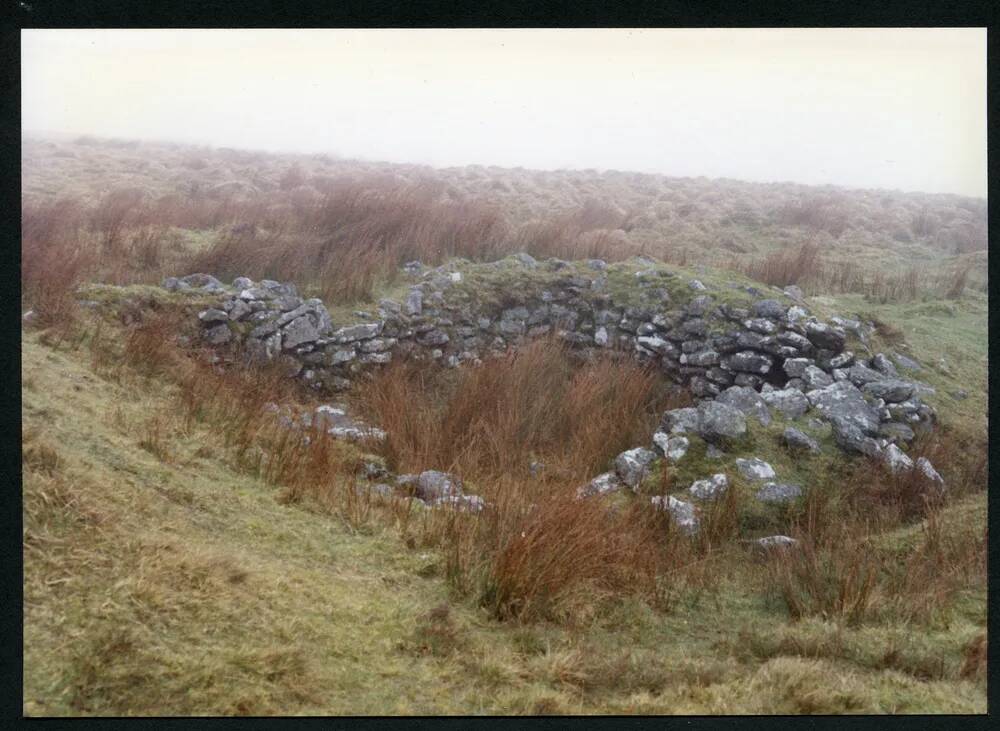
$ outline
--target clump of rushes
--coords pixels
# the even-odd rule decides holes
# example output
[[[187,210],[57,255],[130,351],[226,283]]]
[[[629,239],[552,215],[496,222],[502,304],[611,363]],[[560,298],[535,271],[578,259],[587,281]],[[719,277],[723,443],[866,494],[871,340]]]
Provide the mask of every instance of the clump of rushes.
[[[642,367],[629,358],[609,356],[590,364],[576,365],[566,347],[555,340],[538,339],[519,349],[489,360],[487,365],[434,375],[409,363],[394,364],[367,383],[359,384],[357,403],[368,410],[373,420],[387,430],[386,453],[392,465],[402,471],[432,468],[457,471],[470,477],[503,475],[530,476],[532,462],[543,461],[542,482],[556,476],[562,481],[590,477],[606,468],[608,461],[623,450],[647,441],[664,409],[687,403],[686,397],[676,395],[658,372]]]
[[[393,366],[358,388],[357,400],[388,433],[384,451],[391,465],[400,472],[434,468],[455,472],[481,493],[491,507],[474,521],[436,512],[425,524],[424,542],[443,546],[448,557],[448,574],[456,588],[473,593],[500,618],[554,616],[613,593],[637,593],[656,601],[665,564],[676,565],[682,554],[680,536],[642,500],[627,510],[610,508],[603,500],[576,500],[576,488],[606,468],[617,453],[647,440],[663,410],[688,403],[690,396],[678,395],[660,376],[628,359],[607,358],[581,365],[573,361],[570,351],[556,340],[538,340],[480,366],[435,374],[404,364]]]

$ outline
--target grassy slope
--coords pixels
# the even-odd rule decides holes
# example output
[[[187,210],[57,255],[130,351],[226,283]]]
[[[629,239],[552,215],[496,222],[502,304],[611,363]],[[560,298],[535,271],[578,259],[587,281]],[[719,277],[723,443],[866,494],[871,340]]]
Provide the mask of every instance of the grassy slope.
[[[25,505],[24,710],[27,714],[218,714],[650,712],[654,713],[985,712],[985,684],[958,678],[962,647],[985,626],[985,593],[969,598],[947,623],[927,629],[877,625],[852,629],[817,620],[789,624],[783,610],[761,593],[757,571],[740,569],[711,592],[684,591],[668,615],[631,602],[576,627],[500,625],[466,602],[450,599],[437,555],[406,548],[394,533],[370,527],[358,530],[327,516],[278,504],[273,489],[234,471],[214,437],[198,425],[186,430],[172,419],[171,391],[156,381],[107,381],[93,372],[86,351],[54,350],[28,334],[22,338],[23,420],[26,436]],[[983,517],[984,495],[976,495],[954,509]],[[448,619],[426,619],[427,611],[451,601]],[[913,351],[926,320],[914,315]],[[164,426],[157,437],[149,428],[160,420]]]

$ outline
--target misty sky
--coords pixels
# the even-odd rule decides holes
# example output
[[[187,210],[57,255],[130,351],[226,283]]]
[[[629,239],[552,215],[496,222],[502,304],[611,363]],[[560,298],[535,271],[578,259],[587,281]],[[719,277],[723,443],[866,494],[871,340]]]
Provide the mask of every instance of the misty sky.
[[[986,195],[986,29],[644,30],[508,30],[22,30],[22,124],[25,132],[53,132],[167,140],[276,151],[332,152],[343,156],[447,166],[473,163],[538,168],[608,168],[670,174]]]

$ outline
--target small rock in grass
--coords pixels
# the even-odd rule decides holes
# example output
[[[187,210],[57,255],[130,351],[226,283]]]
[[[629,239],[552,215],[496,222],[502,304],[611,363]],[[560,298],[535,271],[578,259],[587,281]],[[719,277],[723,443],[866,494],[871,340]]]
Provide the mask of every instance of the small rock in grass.
[[[386,478],[389,474],[389,473],[385,466],[377,462],[367,461],[362,466],[362,470],[361,471],[365,478],[370,480]]]
[[[728,487],[728,479],[724,473],[716,473],[712,477],[695,481],[688,489],[689,493],[694,497],[701,500],[712,500],[718,498],[725,492]]]
[[[916,468],[928,478],[937,483],[942,487],[944,486],[944,481],[940,474],[936,471],[930,461],[924,457],[919,457],[916,461]]]
[[[802,495],[802,489],[797,485],[772,482],[768,482],[756,493],[755,497],[762,502],[771,503],[784,503],[794,500]]]
[[[444,497],[462,494],[461,482],[451,474],[435,470],[428,470],[421,473],[417,478],[416,491],[416,497],[429,502]]]
[[[783,439],[787,446],[794,449],[804,449],[815,453],[820,451],[820,447],[817,441],[813,439],[800,430],[793,427],[786,427],[783,433]]]
[[[486,503],[479,495],[448,495],[436,499],[431,502],[432,507],[442,507],[464,512],[478,513],[482,511],[486,508]]]
[[[606,472],[596,477],[587,484],[578,489],[577,494],[578,498],[587,497],[606,494],[620,490],[623,486],[623,484],[615,472]]]
[[[835,442],[843,450],[850,453],[857,453],[872,457],[877,457],[881,455],[882,449],[878,442],[865,434],[862,428],[857,425],[848,415],[838,414],[829,417]]]
[[[918,362],[907,356],[899,353],[893,353],[893,356],[898,366],[907,370],[920,371],[922,366]]]
[[[750,480],[757,481],[770,480],[776,477],[776,473],[770,464],[758,458],[754,457],[749,459],[736,459],[736,465],[741,474],[746,478]]]
[[[623,483],[634,489],[638,487],[647,472],[650,465],[656,458],[656,454],[649,449],[638,447],[619,454],[615,460],[615,471]]]
[[[914,464],[912,459],[907,455],[895,444],[889,444],[883,453],[883,457],[893,473],[897,473],[901,471],[907,471],[913,468]]]
[[[794,546],[799,542],[795,539],[784,535],[774,535],[760,538],[755,541],[756,546],[764,550],[790,548]]]
[[[355,486],[355,492],[360,495],[368,494],[375,497],[382,498],[391,498],[394,493],[393,487],[384,483],[369,484],[371,483],[360,483]]]
[[[662,453],[668,460],[675,463],[684,457],[688,450],[690,444],[688,439],[683,436],[672,436],[662,431],[657,431],[653,436],[653,443]]]
[[[203,338],[209,343],[213,345],[220,345],[229,342],[232,338],[232,333],[227,324],[218,324],[203,331]]]
[[[898,378],[898,374],[894,365],[883,353],[878,353],[872,357],[869,364],[871,368],[890,378]]]
[[[790,285],[784,288],[783,293],[794,301],[800,303],[804,301],[804,293],[797,285]]]
[[[220,309],[211,308],[199,312],[198,317],[200,321],[206,324],[209,324],[228,321],[230,319],[228,313]]]
[[[674,522],[681,530],[690,535],[697,533],[699,527],[696,512],[693,504],[678,499],[669,495],[664,496],[655,496],[650,499],[655,509],[669,512]]]

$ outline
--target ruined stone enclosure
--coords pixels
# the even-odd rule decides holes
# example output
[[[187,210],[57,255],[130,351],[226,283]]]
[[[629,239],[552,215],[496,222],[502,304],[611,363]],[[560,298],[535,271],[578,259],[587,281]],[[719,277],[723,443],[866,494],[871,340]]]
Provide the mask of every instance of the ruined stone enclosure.
[[[602,261],[538,261],[523,253],[493,263],[454,262],[432,269],[415,262],[405,265],[392,295],[369,309],[328,310],[319,299],[302,299],[292,284],[237,278],[229,286],[204,273],[163,282],[167,290],[217,293],[218,305],[200,312],[201,336],[226,359],[283,362],[289,376],[322,393],[344,391],[365,374],[397,359],[419,360],[445,368],[488,363],[489,357],[543,335],[558,337],[583,358],[605,349],[629,354],[687,386],[699,403],[696,407],[668,411],[650,442],[620,455],[612,471],[595,479],[582,493],[600,493],[626,486],[635,488],[652,461],[681,461],[692,438],[701,439],[717,454],[748,431],[747,419],[766,426],[776,417],[788,425],[782,437],[788,449],[816,450],[827,444],[844,452],[886,459],[893,468],[915,468],[903,451],[916,430],[932,426],[936,414],[920,397],[933,391],[896,371],[916,365],[909,359],[870,351],[871,324],[842,317],[816,318],[798,288],[768,288],[733,277],[703,275],[642,258],[610,265]],[[769,464],[736,465],[741,473],[764,482],[760,500],[794,499],[802,487],[778,482]],[[725,489],[724,475],[716,474],[691,487],[693,497],[707,499]],[[658,504],[683,523],[689,507],[670,504],[664,497]]]

